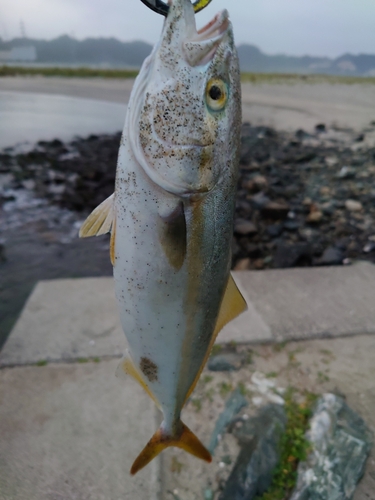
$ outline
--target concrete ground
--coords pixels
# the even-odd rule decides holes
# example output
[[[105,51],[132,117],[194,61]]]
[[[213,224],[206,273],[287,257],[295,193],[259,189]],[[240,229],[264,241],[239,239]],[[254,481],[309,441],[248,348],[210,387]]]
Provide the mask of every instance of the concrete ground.
[[[294,130],[301,128],[311,132],[317,123],[322,123],[361,130],[375,119],[374,103],[375,99],[375,85],[365,83],[361,84],[317,83],[311,84],[299,83],[282,83],[262,84],[242,83],[243,101],[243,119],[255,125],[266,125],[274,127],[280,130]],[[122,103],[123,104],[128,101],[133,83],[132,79],[105,79],[42,77],[6,77],[0,78],[0,91],[9,91],[32,92],[62,95]]]
[[[80,500],[203,499],[204,488],[217,489],[217,481],[228,473],[229,465],[223,465],[222,456],[235,451],[233,444],[223,441],[216,451],[213,464],[208,466],[175,449],[169,450],[133,479],[128,475],[130,465],[157,427],[157,414],[153,405],[132,380],[116,379],[114,373],[125,346],[125,338],[119,326],[111,277],[41,282],[37,285],[0,356],[0,499],[29,500],[75,499]],[[375,431],[375,309],[374,305],[375,267],[368,263],[359,263],[349,267],[299,269],[235,273],[235,278],[248,301],[249,311],[226,327],[217,341],[239,345],[238,349],[248,351],[250,362],[237,373],[204,373],[182,417],[205,443],[209,442],[212,430],[230,390],[240,383],[247,387],[254,372],[272,373],[277,386],[289,386],[319,392],[335,390],[345,394],[350,405],[364,417],[368,425]],[[356,493],[355,500],[375,500],[375,452],[368,461],[367,472]],[[249,400],[249,413],[256,405],[253,393]],[[274,342],[289,341],[286,345]]]

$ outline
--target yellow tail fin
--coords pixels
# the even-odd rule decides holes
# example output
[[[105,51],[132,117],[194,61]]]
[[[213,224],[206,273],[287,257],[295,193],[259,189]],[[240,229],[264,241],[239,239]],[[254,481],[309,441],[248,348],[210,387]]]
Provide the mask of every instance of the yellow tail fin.
[[[156,432],[136,459],[133,464],[130,473],[133,475],[143,468],[165,449],[172,446],[180,448],[197,457],[208,462],[212,461],[211,455],[209,452],[190,429],[180,421],[180,430],[176,436],[168,436],[161,426]]]

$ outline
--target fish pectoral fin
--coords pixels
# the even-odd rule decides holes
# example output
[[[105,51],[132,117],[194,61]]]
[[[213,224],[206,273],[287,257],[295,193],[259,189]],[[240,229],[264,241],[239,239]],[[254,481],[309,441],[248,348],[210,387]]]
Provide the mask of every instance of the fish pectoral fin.
[[[162,424],[133,463],[130,473],[133,475],[143,468],[165,449],[169,447],[177,447],[182,449],[196,457],[210,463],[212,461],[212,457],[210,453],[195,435],[181,420],[177,426],[179,432],[174,435],[169,435],[163,428],[163,422]]]
[[[131,357],[130,353],[127,350],[125,354],[120,362],[116,370],[116,376],[119,378],[125,378],[128,374],[141,385],[141,386],[154,402],[160,410],[161,406],[159,402],[145,381],[141,373],[137,368]]]
[[[79,237],[82,238],[102,235],[107,233],[111,231],[114,219],[114,212],[113,208],[114,194],[112,194],[97,207],[88,217],[83,224],[79,232]]]
[[[218,334],[224,326],[247,309],[247,303],[239,290],[231,274],[230,273],[229,277],[219,313],[214,331],[204,359],[200,368],[186,396],[184,403],[184,405],[192,393],[198,381],[210,354]]]

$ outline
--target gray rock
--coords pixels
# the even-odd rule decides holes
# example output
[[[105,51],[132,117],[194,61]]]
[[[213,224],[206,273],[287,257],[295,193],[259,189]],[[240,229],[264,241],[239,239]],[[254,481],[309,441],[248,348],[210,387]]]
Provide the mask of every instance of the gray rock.
[[[242,365],[242,360],[243,362],[242,356],[236,353],[224,353],[213,356],[209,359],[208,366],[209,371],[235,371],[240,369]]]
[[[310,430],[307,435],[313,449],[307,461],[299,464],[297,485],[290,500],[351,500],[357,484],[364,472],[366,461],[372,445],[372,434],[360,416],[350,409],[342,398],[333,394],[325,394],[319,399],[310,424]]]
[[[235,233],[242,235],[252,235],[257,233],[257,229],[255,225],[251,221],[247,221],[243,219],[238,219],[235,223],[235,225],[234,229]]]
[[[219,500],[251,500],[265,492],[271,485],[274,470],[280,458],[279,453],[279,446],[280,436],[284,432],[287,420],[284,408],[276,404],[271,404],[262,408],[257,416],[245,421],[241,427],[234,427],[233,432],[241,446],[241,450],[223,491],[220,496]]]
[[[239,389],[234,390],[226,402],[224,411],[220,415],[216,422],[211,438],[208,449],[212,455],[217,445],[219,440],[219,436],[223,433],[228,425],[232,420],[239,412],[243,408],[247,406],[248,402],[241,393]]]
[[[342,251],[338,248],[332,247],[328,247],[324,252],[322,256],[317,262],[318,265],[340,265],[342,264],[344,259],[344,255]]]
[[[347,166],[343,166],[337,175],[337,178],[342,179],[350,179],[355,178],[356,174],[356,170],[354,168]]]
[[[310,265],[312,261],[312,247],[310,243],[299,242],[294,244],[289,244],[284,242],[280,242],[277,246],[276,253],[274,261],[274,268],[287,268],[291,267],[304,265],[308,264]]]
[[[261,211],[263,217],[277,220],[280,219],[285,219],[287,216],[290,210],[289,204],[277,202],[272,201],[267,204],[263,206]]]

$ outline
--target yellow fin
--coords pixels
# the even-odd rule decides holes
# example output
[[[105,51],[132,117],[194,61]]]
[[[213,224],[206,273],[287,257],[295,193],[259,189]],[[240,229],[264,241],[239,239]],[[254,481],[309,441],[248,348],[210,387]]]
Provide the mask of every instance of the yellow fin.
[[[164,431],[162,426],[159,428],[133,463],[130,473],[133,475],[143,468],[165,449],[172,446],[180,448],[197,457],[208,462],[212,461],[211,455],[209,452],[191,430],[184,424],[180,421],[177,426],[180,431],[173,436],[170,436]]]
[[[209,356],[218,334],[224,326],[247,309],[247,305],[246,302],[238,288],[231,274],[230,273],[226,289],[221,305],[215,328],[211,340],[201,367],[189,390],[185,399],[185,403],[193,391],[197,383]]]
[[[212,348],[214,342],[218,334],[224,326],[243,312],[247,309],[247,305],[245,300],[238,288],[231,274],[230,274],[218,317],[213,338]]]
[[[122,378],[125,374],[130,375],[133,379],[137,381],[145,391],[155,403],[159,410],[161,406],[160,404],[145,381],[142,375],[135,365],[128,351],[127,351],[121,361],[116,370],[116,377]]]
[[[103,235],[111,231],[112,226],[114,217],[113,216],[113,202],[114,196],[113,194],[105,200],[91,213],[83,224],[79,232],[79,237],[83,238],[87,237]]]

